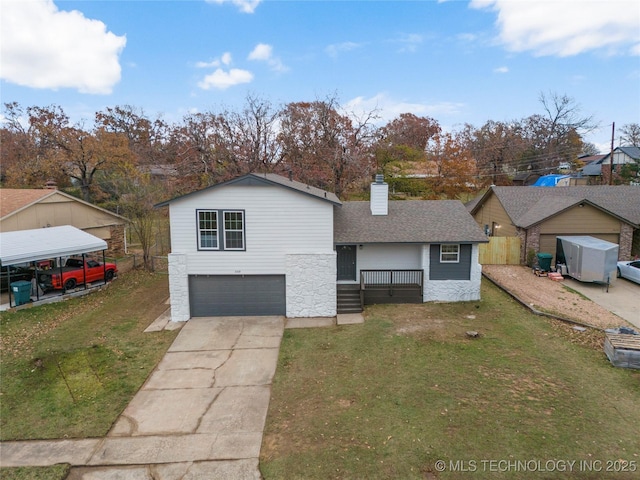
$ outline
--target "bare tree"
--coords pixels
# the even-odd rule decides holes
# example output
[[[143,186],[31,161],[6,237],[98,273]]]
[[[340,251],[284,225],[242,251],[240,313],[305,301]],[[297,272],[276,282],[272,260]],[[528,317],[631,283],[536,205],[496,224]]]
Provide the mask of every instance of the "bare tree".
[[[620,131],[622,135],[620,141],[621,146],[631,146],[640,147],[640,124],[636,123],[629,123],[631,124],[626,124],[621,127]]]

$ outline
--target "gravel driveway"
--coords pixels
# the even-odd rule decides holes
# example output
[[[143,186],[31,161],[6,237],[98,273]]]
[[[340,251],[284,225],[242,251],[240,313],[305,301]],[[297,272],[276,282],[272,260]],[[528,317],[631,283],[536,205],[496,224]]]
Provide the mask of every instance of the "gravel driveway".
[[[552,280],[548,277],[539,277],[533,274],[531,269],[523,266],[503,265],[483,265],[483,273],[491,279],[534,308],[585,324],[600,328],[612,328],[622,326],[631,326],[627,321],[572,289],[565,286],[563,281],[558,282]]]

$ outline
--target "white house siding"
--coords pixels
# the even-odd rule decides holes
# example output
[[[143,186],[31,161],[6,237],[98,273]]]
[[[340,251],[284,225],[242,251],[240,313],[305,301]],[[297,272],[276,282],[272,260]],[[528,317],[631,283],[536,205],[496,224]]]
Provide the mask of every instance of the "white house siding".
[[[333,204],[317,198],[276,186],[251,186],[229,185],[217,187],[177,199],[170,203],[171,241],[173,253],[186,255],[186,275],[236,275],[287,274],[287,255],[294,254],[334,255],[333,246]],[[201,209],[230,210],[245,210],[245,251],[197,251],[197,218],[196,211]],[[326,310],[335,310],[335,297],[330,305],[325,306]],[[335,283],[336,268],[334,256],[332,279]],[[188,295],[184,295],[184,301],[188,303]]]
[[[171,316],[171,320],[177,322],[183,322],[189,320],[190,316],[189,291],[188,286],[187,259],[185,254],[181,254],[169,253],[168,258],[169,288],[170,292]]]
[[[470,280],[429,280],[430,262],[430,245],[424,245],[422,249],[422,267],[425,273],[425,278],[423,294],[423,302],[434,301],[454,302],[459,301],[474,301],[480,299],[481,272],[481,266],[478,261],[479,257],[479,253],[478,244],[472,245]]]
[[[356,255],[357,278],[360,279],[360,270],[392,269],[399,270],[421,269],[421,245],[411,244],[365,244],[362,248],[358,247]]]
[[[296,317],[331,317],[336,315],[336,301],[337,297],[336,286],[336,256],[334,252],[330,254],[295,254],[286,256],[286,316],[291,318]]]

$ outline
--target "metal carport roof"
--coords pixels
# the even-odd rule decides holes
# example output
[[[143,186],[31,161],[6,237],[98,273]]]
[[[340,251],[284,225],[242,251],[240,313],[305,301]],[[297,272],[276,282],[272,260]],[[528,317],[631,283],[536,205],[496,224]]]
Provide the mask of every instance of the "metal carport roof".
[[[99,251],[107,249],[107,243],[101,239],[72,226],[62,226],[0,233],[0,262],[5,266],[34,261]]]

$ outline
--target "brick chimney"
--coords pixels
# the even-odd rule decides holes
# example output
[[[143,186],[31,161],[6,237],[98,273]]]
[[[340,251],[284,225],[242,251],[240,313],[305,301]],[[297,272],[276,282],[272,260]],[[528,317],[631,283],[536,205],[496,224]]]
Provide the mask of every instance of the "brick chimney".
[[[384,182],[384,176],[381,174],[377,174],[375,178],[375,182],[371,184],[370,207],[372,215],[388,215],[388,195],[389,189],[388,184]]]

